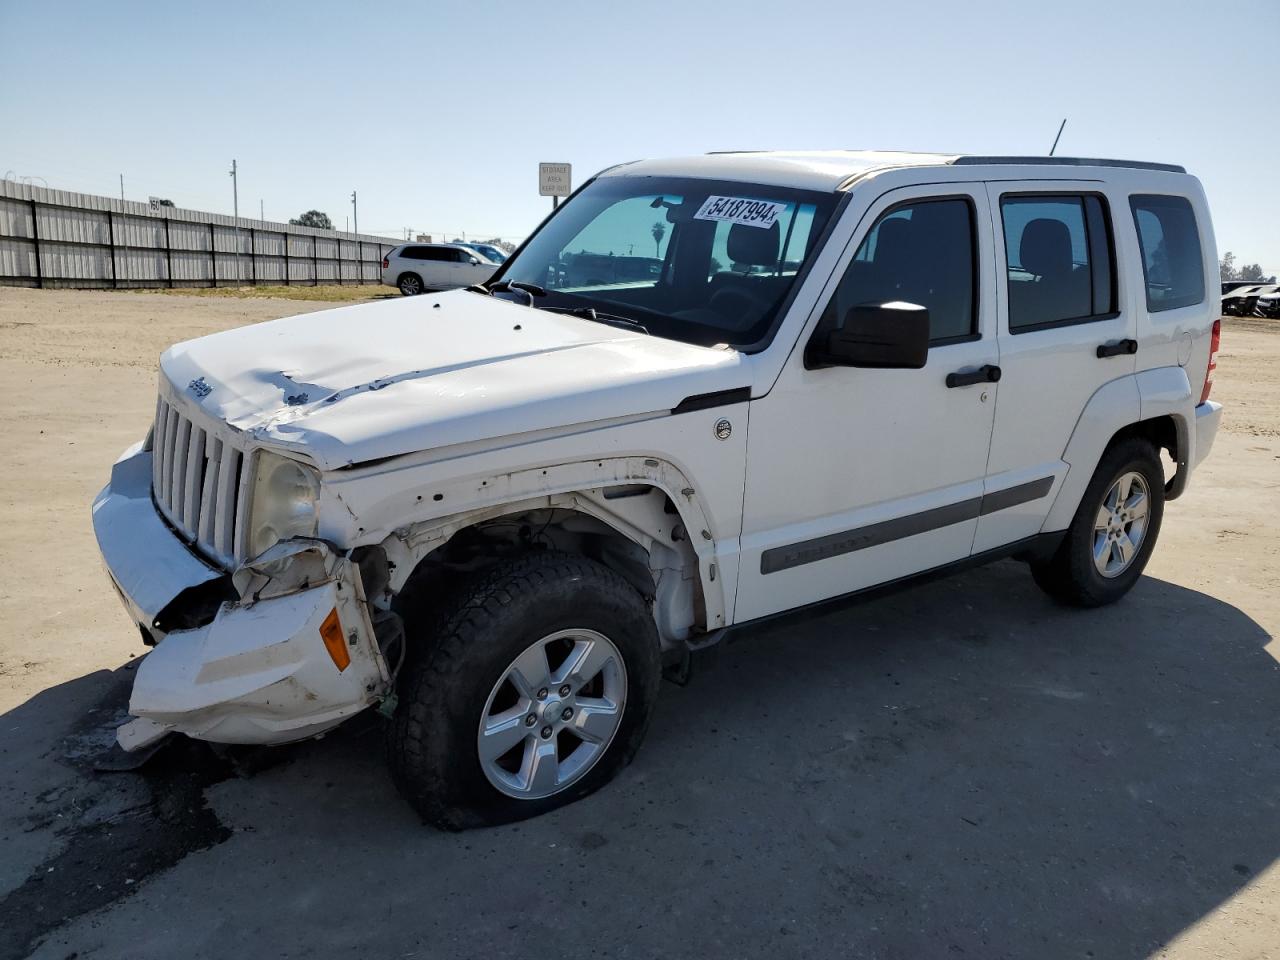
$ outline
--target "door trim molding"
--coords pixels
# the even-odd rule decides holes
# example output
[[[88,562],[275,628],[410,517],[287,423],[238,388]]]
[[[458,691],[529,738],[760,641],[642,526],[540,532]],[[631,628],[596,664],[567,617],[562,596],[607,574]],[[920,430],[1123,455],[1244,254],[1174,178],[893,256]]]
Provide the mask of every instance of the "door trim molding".
[[[1050,476],[954,503],[908,515],[765,550],[760,556],[760,572],[765,575],[887,543],[972,519],[1045,497],[1053,486],[1054,478]]]

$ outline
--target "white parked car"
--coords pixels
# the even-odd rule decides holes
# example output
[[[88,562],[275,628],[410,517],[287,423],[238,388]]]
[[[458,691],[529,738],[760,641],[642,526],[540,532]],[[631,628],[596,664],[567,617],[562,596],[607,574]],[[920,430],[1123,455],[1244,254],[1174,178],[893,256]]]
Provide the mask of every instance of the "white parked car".
[[[382,284],[398,288],[407,297],[429,291],[448,290],[481,283],[490,278],[499,266],[472,247],[460,244],[405,243],[392,249],[382,260]]]
[[[386,714],[390,763],[402,792],[428,821],[454,827],[510,821],[549,810],[603,786],[633,757],[650,719],[663,669],[684,672],[695,653],[756,622],[1001,556],[1025,559],[1038,585],[1063,602],[1090,607],[1119,600],[1137,581],[1157,541],[1166,502],[1179,496],[1213,443],[1222,407],[1209,399],[1218,346],[1216,250],[1201,184],[1176,166],[1092,160],[827,152],[724,154],[626,164],[601,172],[557,211],[484,288],[287,318],[175,345],[161,357],[157,414],[150,435],[122,455],[92,509],[99,546],[126,609],[153,650],[139,665],[121,745],[140,750],[172,733],[229,744],[274,744],[319,735],[369,707]]]

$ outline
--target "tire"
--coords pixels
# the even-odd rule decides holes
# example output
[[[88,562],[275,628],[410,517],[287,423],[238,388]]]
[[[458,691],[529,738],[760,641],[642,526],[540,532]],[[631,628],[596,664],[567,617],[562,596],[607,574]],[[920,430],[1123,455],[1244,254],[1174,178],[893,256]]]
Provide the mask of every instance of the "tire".
[[[469,584],[426,636],[409,639],[419,647],[400,686],[398,706],[387,731],[388,757],[394,781],[403,795],[427,823],[453,830],[512,822],[539,815],[584,797],[609,782],[635,755],[647,728],[661,678],[658,635],[647,602],[633,586],[608,568],[583,556],[549,551],[533,553],[502,563]],[[500,754],[503,741],[481,758],[482,730],[486,724],[516,738],[509,752]],[[552,680],[533,690],[524,677],[537,675],[535,649],[545,650]],[[589,655],[605,665],[588,664],[582,676],[565,677],[566,664]],[[556,770],[564,782],[546,781],[534,771]],[[577,736],[577,728],[591,726],[593,743]],[[568,644],[573,649],[557,667],[555,655]],[[564,695],[566,679],[581,685]],[[599,705],[615,704],[614,714]],[[554,756],[553,766],[539,765]]]
[[[403,296],[414,296],[425,292],[425,287],[420,276],[414,273],[404,273],[398,279],[397,285]]]
[[[1031,564],[1035,582],[1057,601],[1080,607],[1096,607],[1112,603],[1124,596],[1140,577],[1157,540],[1164,508],[1164,471],[1155,446],[1142,438],[1128,438],[1112,444],[1103,456],[1059,548],[1048,561]],[[1129,480],[1127,503],[1115,501],[1112,495],[1122,493],[1121,481]],[[1146,509],[1140,518],[1135,494],[1145,493]],[[1123,542],[1135,547],[1126,560]],[[1115,513],[1108,505],[1117,502]]]

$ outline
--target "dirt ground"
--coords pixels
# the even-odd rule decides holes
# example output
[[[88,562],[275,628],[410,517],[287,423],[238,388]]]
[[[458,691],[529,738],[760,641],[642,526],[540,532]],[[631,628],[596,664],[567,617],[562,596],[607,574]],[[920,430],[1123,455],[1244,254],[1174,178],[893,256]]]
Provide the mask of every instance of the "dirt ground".
[[[229,327],[326,307],[327,303],[0,288],[0,405],[5,415],[0,506],[0,957],[522,957],[535,945],[569,956],[1245,958],[1280,957],[1280,327],[1279,323],[1226,319],[1214,397],[1227,405],[1222,433],[1184,498],[1171,505],[1148,573],[1122,604],[1087,613],[1053,607],[1012,560],[809,621],[768,628],[722,652],[719,665],[687,687],[666,686],[645,749],[615,784],[582,803],[522,825],[452,836],[421,828],[395,794],[379,760],[377,722],[364,718],[324,740],[233,763],[192,747],[143,773],[95,773],[91,767],[121,716],[136,659],[145,652],[100,569],[88,509],[117,452],[144,434],[153,413],[156,357],[170,343]]]

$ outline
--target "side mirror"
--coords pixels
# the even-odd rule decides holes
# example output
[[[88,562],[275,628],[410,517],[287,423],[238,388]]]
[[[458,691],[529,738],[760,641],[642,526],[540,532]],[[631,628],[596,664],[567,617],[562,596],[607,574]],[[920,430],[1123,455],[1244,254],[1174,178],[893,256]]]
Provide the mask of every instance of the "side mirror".
[[[469,263],[472,265],[479,265],[480,261],[475,257],[473,256],[469,258]]]
[[[877,368],[919,369],[926,365],[930,336],[928,310],[920,305],[903,302],[878,303],[853,306],[846,314],[843,327],[829,332],[824,341],[815,342],[810,352],[810,367],[841,366]]]

